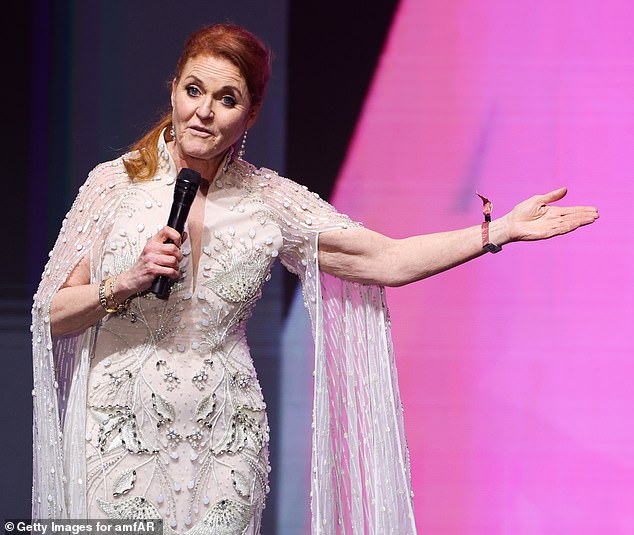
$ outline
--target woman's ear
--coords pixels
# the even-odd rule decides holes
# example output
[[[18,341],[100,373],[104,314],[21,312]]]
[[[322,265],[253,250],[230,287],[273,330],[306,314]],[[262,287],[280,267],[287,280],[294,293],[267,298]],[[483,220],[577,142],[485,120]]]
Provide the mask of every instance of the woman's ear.
[[[252,106],[250,110],[246,125],[246,130],[249,130],[255,123],[259,114],[260,109],[260,105],[256,105],[258,106]]]
[[[172,109],[174,108],[174,97],[176,89],[177,83],[176,79],[174,78],[171,85],[172,85],[170,98]]]

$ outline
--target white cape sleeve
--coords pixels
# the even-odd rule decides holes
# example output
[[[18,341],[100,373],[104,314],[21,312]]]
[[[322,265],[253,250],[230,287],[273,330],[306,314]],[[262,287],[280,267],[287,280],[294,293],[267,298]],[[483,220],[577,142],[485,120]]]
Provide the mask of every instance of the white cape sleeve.
[[[311,487],[312,534],[387,534],[408,535],[416,533],[412,502],[410,470],[391,336],[390,321],[383,288],[346,281],[320,272],[317,252],[320,232],[358,225],[327,203],[294,182],[262,170],[269,185],[264,190],[267,204],[274,211],[282,229],[284,244],[280,257],[284,265],[301,278],[304,303],[310,314],[315,346],[314,388],[312,432]]]
[[[89,256],[92,274],[98,273],[100,253],[113,222],[117,208],[129,183],[122,159],[99,165],[89,175],[64,220],[56,242],[45,267],[32,307],[33,399],[33,464],[32,519],[59,518],[85,518],[85,465],[84,459],[85,425],[85,392],[90,354],[95,329],[91,328],[79,335],[52,338],[50,327],[50,306],[53,297],[82,258]]]

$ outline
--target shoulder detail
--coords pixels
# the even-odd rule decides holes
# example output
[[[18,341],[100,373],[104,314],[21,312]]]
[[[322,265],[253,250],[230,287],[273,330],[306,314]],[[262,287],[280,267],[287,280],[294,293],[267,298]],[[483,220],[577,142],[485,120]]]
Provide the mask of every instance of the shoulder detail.
[[[359,225],[346,215],[338,212],[332,205],[323,199],[317,193],[309,191],[308,187],[283,176],[268,168],[262,168],[254,170],[254,181],[252,185],[259,193],[263,201],[276,212],[287,227],[293,232],[320,232],[350,227]]]
[[[236,175],[242,178],[248,178],[254,175],[258,171],[256,167],[252,164],[246,161],[242,160],[234,160],[228,165],[228,169],[227,173],[231,174]]]
[[[50,302],[54,293],[62,284],[72,269],[94,245],[102,242],[114,220],[117,208],[131,183],[123,165],[122,158],[99,164],[90,172],[62,222],[59,234],[44,270],[44,275],[38,289],[38,298]]]
[[[280,224],[282,228],[296,234],[304,232],[312,233],[351,227],[361,225],[350,219],[347,215],[339,213],[335,208],[316,193],[310,191],[307,187],[281,175],[274,170],[264,167],[258,168],[244,160],[237,160],[231,163],[229,172],[240,179],[247,190],[262,202],[269,212]]]
[[[118,158],[107,162],[100,163],[91,170],[84,184],[79,189],[80,192],[89,187],[100,186],[106,187],[110,189],[123,185],[127,185],[132,182],[128,175],[123,162],[124,156]]]

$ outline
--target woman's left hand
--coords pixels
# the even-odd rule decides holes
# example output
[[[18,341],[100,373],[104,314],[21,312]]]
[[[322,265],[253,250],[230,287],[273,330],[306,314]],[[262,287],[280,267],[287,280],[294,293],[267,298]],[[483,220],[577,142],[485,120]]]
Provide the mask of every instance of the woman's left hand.
[[[528,241],[546,239],[568,233],[582,226],[593,223],[599,216],[597,208],[589,206],[561,207],[549,205],[563,198],[567,192],[567,188],[563,187],[543,195],[536,195],[518,204],[504,217],[508,226],[509,241]]]

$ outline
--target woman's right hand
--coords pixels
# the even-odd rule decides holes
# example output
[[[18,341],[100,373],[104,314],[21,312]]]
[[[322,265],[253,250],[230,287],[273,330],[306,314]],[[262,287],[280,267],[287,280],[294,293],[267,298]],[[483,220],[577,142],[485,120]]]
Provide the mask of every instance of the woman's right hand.
[[[127,271],[120,274],[117,278],[117,284],[116,293],[120,294],[124,299],[130,296],[148,290],[157,276],[163,275],[175,280],[180,276],[179,265],[183,258],[180,248],[186,237],[185,233],[182,241],[179,233],[173,228],[165,226],[147,242],[135,264]],[[165,243],[169,239],[174,243]]]
[[[87,255],[77,265],[52,300],[50,310],[50,323],[52,335],[59,336],[82,332],[105,316],[106,312],[101,304],[99,296],[99,282],[90,282],[90,267]],[[116,278],[115,293],[116,303],[122,303],[129,297],[148,289],[157,276],[165,275],[173,279],[180,277],[179,264],[183,257],[179,247],[186,238],[186,234],[181,238],[178,232],[172,228],[166,226],[149,239],[139,257],[130,269],[122,273]],[[174,243],[164,243],[170,238]]]

